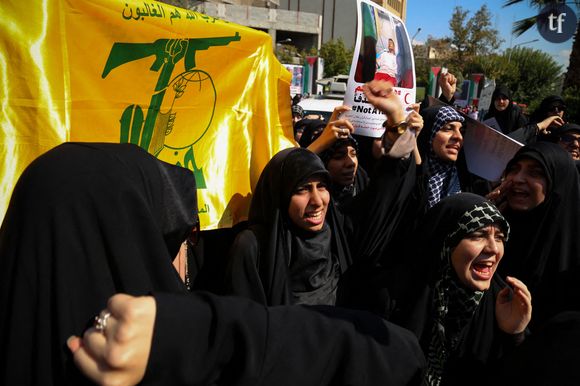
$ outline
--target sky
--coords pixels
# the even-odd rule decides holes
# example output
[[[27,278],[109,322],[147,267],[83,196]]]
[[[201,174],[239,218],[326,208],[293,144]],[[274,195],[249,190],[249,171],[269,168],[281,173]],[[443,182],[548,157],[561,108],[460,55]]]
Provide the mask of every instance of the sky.
[[[408,0],[407,7],[407,15],[405,23],[411,39],[416,33],[415,42],[424,42],[430,36],[441,38],[452,35],[449,29],[449,21],[455,6],[460,6],[464,9],[470,11],[467,17],[472,17],[477,10],[485,3],[492,14],[492,24],[499,32],[501,37],[504,41],[500,47],[501,51],[520,44],[524,47],[529,47],[543,51],[551,55],[555,61],[563,66],[563,72],[567,70],[573,39],[559,44],[551,43],[542,38],[535,28],[528,31],[518,37],[512,35],[511,31],[513,22],[536,14],[536,10],[528,5],[527,1],[504,8],[505,0],[476,1],[470,0]],[[539,41],[527,43],[536,39]],[[422,29],[417,33],[418,28]]]

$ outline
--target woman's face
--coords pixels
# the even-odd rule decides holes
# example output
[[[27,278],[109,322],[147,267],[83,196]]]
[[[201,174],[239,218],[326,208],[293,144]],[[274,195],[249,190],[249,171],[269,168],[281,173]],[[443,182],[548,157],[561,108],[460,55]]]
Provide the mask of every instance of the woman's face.
[[[494,105],[497,111],[503,111],[508,107],[510,102],[507,96],[501,94],[496,97],[494,101]]]
[[[459,279],[464,286],[473,290],[482,291],[489,289],[491,280],[504,253],[504,242],[505,236],[498,226],[494,225],[489,225],[467,235],[467,236],[460,241],[451,254],[451,263]]]
[[[298,187],[291,196],[288,211],[289,219],[298,227],[307,231],[317,231],[322,230],[330,199],[330,194],[325,183],[316,177],[309,179],[306,183]]]
[[[573,160],[577,161],[580,160],[580,133],[578,132],[569,131],[562,134],[559,139],[559,145],[565,150],[572,156]]]
[[[435,135],[433,138],[432,145],[433,150],[436,156],[443,161],[456,162],[458,155],[463,143],[463,137],[461,132],[462,128],[462,122],[453,121],[445,124],[441,128]]]
[[[358,165],[358,161],[356,149],[350,145],[345,145],[337,149],[327,164],[327,169],[329,172],[333,183],[342,186],[347,186],[354,183],[355,176]]]
[[[506,180],[511,181],[511,185],[506,194],[508,206],[512,209],[518,211],[526,211],[535,208],[545,200],[547,191],[547,180],[545,172],[541,165],[535,160],[528,158],[523,158],[511,165],[506,171]]]

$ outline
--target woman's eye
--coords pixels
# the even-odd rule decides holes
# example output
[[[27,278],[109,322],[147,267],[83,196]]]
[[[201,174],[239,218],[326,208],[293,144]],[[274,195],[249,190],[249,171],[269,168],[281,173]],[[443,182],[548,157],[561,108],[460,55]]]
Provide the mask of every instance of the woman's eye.
[[[530,175],[534,177],[545,178],[545,174],[544,174],[543,170],[532,169],[530,172]]]
[[[512,174],[516,172],[516,167],[512,166],[507,169],[506,170],[506,174]]]

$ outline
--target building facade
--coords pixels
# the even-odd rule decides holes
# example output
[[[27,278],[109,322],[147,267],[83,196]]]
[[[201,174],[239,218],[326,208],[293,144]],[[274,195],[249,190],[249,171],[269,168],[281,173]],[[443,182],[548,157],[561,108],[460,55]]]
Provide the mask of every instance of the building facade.
[[[356,0],[212,0],[202,1],[180,0],[164,0],[180,7],[197,10],[208,15],[239,24],[262,30],[270,34],[274,45],[281,42],[291,44],[300,49],[320,48],[321,43],[341,38],[347,47],[354,47],[356,35]],[[407,0],[372,0],[383,6],[405,21]]]

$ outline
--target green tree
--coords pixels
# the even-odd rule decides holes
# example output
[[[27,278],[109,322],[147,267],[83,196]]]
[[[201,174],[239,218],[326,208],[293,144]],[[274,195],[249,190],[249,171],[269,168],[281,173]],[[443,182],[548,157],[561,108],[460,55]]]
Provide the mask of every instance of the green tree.
[[[569,61],[569,65],[567,71],[565,75],[564,82],[563,86],[564,90],[573,89],[577,91],[580,90],[580,40],[578,30],[577,28],[573,43],[572,50]],[[575,122],[579,122],[577,119]]]
[[[455,63],[457,67],[462,68],[466,60],[470,60],[480,55],[488,55],[498,49],[503,40],[499,37],[499,32],[492,27],[491,14],[485,3],[474,15],[473,17],[469,18],[469,11],[465,10],[460,6],[455,6],[449,25],[452,35],[447,38],[454,52],[452,59]]]
[[[322,45],[318,55],[324,59],[324,70],[326,78],[341,74],[348,74],[350,69],[353,54],[353,50],[345,47],[343,40],[340,38],[337,40],[331,40],[323,44]]]
[[[508,55],[494,53],[489,55],[483,55],[474,57],[471,61],[466,64],[464,68],[467,73],[483,73],[489,79],[494,79],[503,84],[517,84],[519,80],[520,75],[517,63],[511,59]]]
[[[548,54],[539,50],[527,47],[517,47],[506,51],[503,56],[503,61],[509,61],[508,66],[515,66],[515,73],[512,68],[499,76],[496,81],[507,85],[512,92],[514,99],[519,102],[528,104],[532,110],[542,99],[547,96],[558,92],[561,86],[562,78],[562,67]]]
[[[456,6],[454,10],[449,23],[449,27],[453,35],[448,39],[449,43],[453,46],[456,51],[456,56],[457,62],[462,62],[466,53],[468,45],[469,37],[468,23],[467,18],[469,11],[465,10],[460,6]]]
[[[580,87],[576,86],[570,86],[563,91],[562,96],[565,101],[567,106],[566,117],[568,121],[576,123],[580,122]]]

